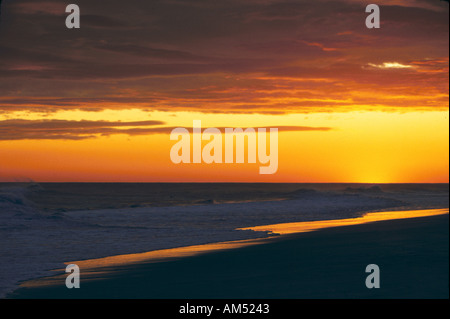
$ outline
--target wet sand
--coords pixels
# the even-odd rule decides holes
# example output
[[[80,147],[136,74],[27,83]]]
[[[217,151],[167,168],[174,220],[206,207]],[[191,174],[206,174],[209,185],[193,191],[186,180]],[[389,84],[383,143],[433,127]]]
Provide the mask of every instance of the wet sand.
[[[372,222],[365,224],[326,228],[310,232],[283,236],[261,244],[156,262],[143,262],[99,268],[94,280],[83,280],[83,269],[81,269],[81,289],[66,289],[64,280],[65,275],[52,284],[43,286],[39,280],[27,283],[27,287],[18,288],[7,298],[35,298],[42,299],[81,298],[194,299],[198,298],[211,299],[224,298],[229,299],[252,298],[277,299],[301,299],[392,298],[400,299],[411,298],[449,298],[449,225],[448,214],[435,216]],[[369,274],[364,271],[368,264],[377,264],[380,268],[380,289],[368,289],[364,283]]]

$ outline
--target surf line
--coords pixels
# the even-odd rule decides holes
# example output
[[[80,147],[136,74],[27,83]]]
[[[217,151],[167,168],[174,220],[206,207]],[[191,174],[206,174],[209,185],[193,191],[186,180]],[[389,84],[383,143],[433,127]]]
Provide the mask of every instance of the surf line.
[[[185,163],[245,163],[245,144],[247,144],[247,163],[256,163],[257,158],[260,164],[266,164],[268,165],[259,167],[259,174],[273,174],[277,172],[278,168],[278,128],[269,128],[271,132],[267,132],[265,127],[256,129],[252,128],[225,128],[223,134],[219,128],[212,127],[207,128],[202,132],[201,120],[194,120],[192,132],[192,158],[191,155],[191,137],[189,131],[185,128],[180,127],[173,129],[170,135],[170,140],[176,140],[170,151],[170,157],[172,162],[176,164]],[[267,154],[267,141],[266,134],[269,134],[269,151]],[[209,141],[207,144],[202,147],[202,141]],[[247,137],[247,143],[244,142]]]

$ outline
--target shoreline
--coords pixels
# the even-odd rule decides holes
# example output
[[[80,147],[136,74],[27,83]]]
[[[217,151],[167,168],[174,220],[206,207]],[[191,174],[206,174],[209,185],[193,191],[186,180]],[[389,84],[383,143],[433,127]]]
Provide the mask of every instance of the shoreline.
[[[325,220],[313,221],[299,222],[283,223],[268,225],[250,227],[238,228],[238,230],[249,230],[267,232],[270,234],[278,234],[280,235],[295,234],[333,227],[338,227],[363,224],[380,221],[403,219],[419,217],[426,217],[450,213],[448,208],[440,208],[438,209],[406,210],[392,210],[372,212],[366,213],[359,217],[342,219]]]
[[[323,252],[335,246],[334,237],[338,234],[347,234],[347,236],[355,236],[361,240],[369,240],[367,231],[378,238],[378,234],[372,228],[384,232],[395,224],[399,231],[408,234],[416,242],[421,237],[417,232],[423,232],[422,236],[447,237],[447,243],[439,241],[439,247],[447,246],[446,252],[441,249],[439,255],[446,265],[446,273],[439,272],[439,276],[446,277],[448,283],[448,208],[445,213],[431,217],[410,217],[403,219],[393,219],[386,221],[374,221],[361,224],[325,228],[306,233],[297,233],[255,240],[251,243],[244,243],[240,240],[236,243],[239,248],[233,247],[217,247],[211,250],[201,245],[205,249],[192,253],[188,248],[183,247],[185,255],[166,256],[157,260],[144,259],[148,257],[143,255],[143,259],[130,263],[103,264],[101,268],[98,263],[95,267],[91,267],[91,274],[83,273],[83,266],[80,265],[81,273],[81,279],[85,275],[81,282],[84,289],[68,290],[64,284],[65,274],[46,278],[53,279],[53,283],[48,282],[43,286],[44,278],[24,282],[21,287],[8,294],[6,298],[58,298],[170,298],[197,298],[196,288],[192,287],[186,291],[187,295],[180,295],[174,290],[172,294],[168,291],[161,294],[150,293],[139,288],[139,284],[127,291],[118,288],[122,286],[129,287],[126,283],[128,277],[134,278],[139,277],[144,280],[149,277],[155,276],[152,270],[156,269],[163,274],[169,274],[162,268],[166,266],[170,268],[180,264],[189,264],[193,262],[200,263],[197,268],[202,268],[201,263],[213,268],[221,268],[223,263],[239,263],[243,261],[250,262],[246,257],[245,253],[258,251],[264,254],[264,250],[279,246],[275,253],[286,253],[286,246],[299,245],[307,252],[308,246],[303,245],[313,238],[320,240],[321,244],[314,243],[311,248],[317,246]],[[252,272],[248,270],[243,269],[229,277],[232,282],[236,276],[248,279]],[[428,233],[421,231],[419,220],[425,221],[436,229]],[[200,276],[203,285],[217,281],[206,272]],[[258,298],[259,293],[257,287],[261,285],[254,281],[254,288],[246,287],[257,296],[244,295],[248,298]],[[224,296],[228,298],[235,298],[232,292],[225,296],[217,291],[210,294],[212,298]],[[178,285],[185,287],[184,279],[177,282],[172,278],[171,284],[174,288]],[[272,280],[270,284],[275,286],[287,284],[285,280]],[[299,292],[290,294],[286,291],[284,298],[296,298]],[[437,233],[436,228],[442,228],[443,220],[446,220],[447,231],[441,230]],[[111,294],[111,289],[105,289],[111,285],[122,291]],[[415,225],[416,233],[406,229],[404,225]],[[441,291],[438,295],[448,298],[448,285],[446,291]],[[289,269],[289,259],[280,262]],[[274,295],[269,293],[261,296],[270,298]],[[221,262],[210,262],[216,258],[222,259]],[[200,298],[209,298],[208,295],[199,294]],[[349,253],[356,248],[348,245]],[[178,271],[184,272],[184,266],[179,266]],[[275,276],[279,276],[276,271],[269,271]],[[344,256],[339,263],[346,263]],[[414,265],[414,258],[407,263]],[[329,239],[329,243],[323,241],[324,237]],[[317,291],[310,294],[313,299]],[[337,295],[337,298],[347,298],[344,296]],[[348,244],[359,246],[357,242]],[[241,293],[236,286],[237,295]],[[380,250],[376,245],[373,249]],[[254,264],[256,270],[259,264]],[[322,297],[327,298],[326,292]],[[89,281],[89,277],[96,279]],[[369,230],[361,232],[364,228]],[[395,241],[390,245],[395,246]],[[406,295],[412,294],[405,291]],[[406,241],[403,245],[409,245]],[[401,250],[401,244],[397,249]],[[326,254],[320,258],[326,258]],[[437,219],[442,221],[436,223]],[[59,286],[54,284],[59,282]],[[304,296],[300,298],[310,298]],[[106,257],[113,258],[118,256]],[[215,245],[224,243],[215,243]],[[193,281],[191,285],[195,286]],[[112,283],[116,282],[117,286]]]

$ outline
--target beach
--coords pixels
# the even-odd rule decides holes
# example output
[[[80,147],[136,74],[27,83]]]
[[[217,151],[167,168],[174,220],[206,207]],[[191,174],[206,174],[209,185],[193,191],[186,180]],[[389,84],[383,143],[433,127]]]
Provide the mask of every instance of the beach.
[[[142,262],[99,268],[96,276],[84,281],[81,268],[81,289],[67,289],[63,280],[50,284],[37,280],[24,283],[23,287],[9,294],[7,298],[67,299],[83,298],[108,299],[112,298],[129,299],[215,299],[219,298],[284,299],[367,299],[375,298],[392,299],[445,299],[449,297],[449,256],[448,213],[443,215],[372,222],[356,225],[325,228],[314,231],[272,238],[264,243],[226,250],[222,250],[186,257],[169,259],[158,262]],[[380,288],[368,289],[364,283],[368,275],[365,271],[368,264],[377,264],[380,270]]]

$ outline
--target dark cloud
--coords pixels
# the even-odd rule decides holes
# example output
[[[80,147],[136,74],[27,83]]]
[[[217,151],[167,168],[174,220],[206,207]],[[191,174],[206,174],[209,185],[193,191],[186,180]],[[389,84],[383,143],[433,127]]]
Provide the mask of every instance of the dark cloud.
[[[89,14],[81,16],[83,17],[83,24],[88,26],[90,27],[109,28],[107,29],[122,28],[127,27],[127,24],[118,19],[112,18],[107,16],[99,15],[98,15]]]
[[[28,129],[41,130],[64,129],[76,129],[97,128],[112,127],[135,126],[140,126],[161,125],[165,122],[152,120],[148,121],[139,121],[125,122],[117,121],[113,122],[107,121],[93,121],[83,120],[79,121],[59,120],[54,119],[52,120],[31,120],[13,119],[8,120],[0,121],[0,129],[6,130],[7,129]]]
[[[141,46],[143,45],[128,43],[130,44],[115,44],[101,43],[95,46],[98,49],[121,54],[141,56],[166,60],[197,61],[204,61],[209,59],[207,57],[199,56],[186,52],[175,50],[171,50]]]
[[[35,139],[55,139],[78,140],[95,137],[97,135],[108,135],[122,133],[127,134],[129,129],[120,129],[117,127],[125,127],[148,126],[161,125],[165,122],[157,121],[112,122],[104,121],[88,121],[84,120],[80,121],[56,120],[30,120],[13,119],[0,121],[0,140],[12,140]]]
[[[79,140],[93,138],[99,135],[106,136],[117,134],[136,135],[165,134],[169,134],[175,127],[159,126],[166,123],[159,121],[144,121],[122,122],[118,121],[114,122],[106,121],[88,121],[84,120],[80,121],[56,120],[33,120],[12,119],[0,121],[0,140],[39,140],[46,139]],[[328,131],[332,128],[326,127],[288,126],[280,126],[276,128],[281,132],[308,131]],[[219,129],[224,132],[226,127],[220,127]],[[271,127],[264,127],[267,129],[273,128]]]
[[[333,108],[345,110],[352,101],[342,97],[350,93],[349,86],[357,90],[379,90],[386,108],[406,107],[396,99],[386,99],[387,90],[408,87],[417,92],[426,87],[440,95],[449,93],[442,83],[448,84],[448,4],[421,0],[409,1],[380,1],[382,13],[382,28],[375,31],[365,28],[365,3],[356,0],[316,1],[267,0],[225,1],[178,0],[126,1],[105,1],[77,0],[81,10],[81,29],[65,29],[65,2],[61,0],[19,0],[3,2],[3,16],[0,27],[0,97],[1,110],[47,108],[51,111],[70,108],[91,109],[138,107],[165,110],[195,110],[211,112],[293,112],[327,111]],[[414,68],[388,73],[366,67],[371,64],[380,65],[386,62],[413,64]],[[305,101],[272,103],[266,102],[275,95],[279,100],[296,98]],[[328,79],[313,88],[308,82],[316,79]],[[420,61],[440,61],[437,65]],[[377,101],[372,101],[373,106],[382,105]],[[278,89],[286,85],[284,93]],[[288,85],[285,78],[293,79]],[[260,80],[269,77],[273,80]]]

